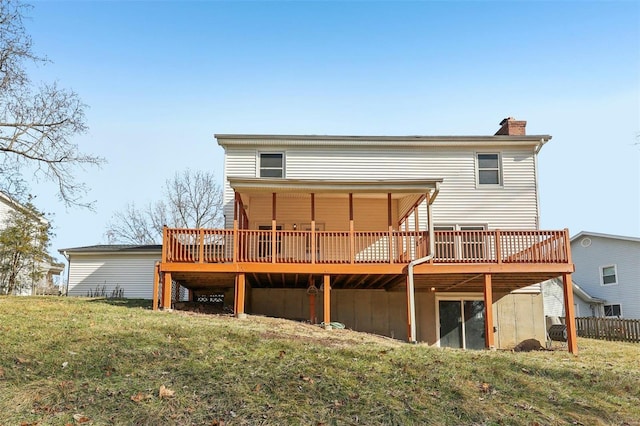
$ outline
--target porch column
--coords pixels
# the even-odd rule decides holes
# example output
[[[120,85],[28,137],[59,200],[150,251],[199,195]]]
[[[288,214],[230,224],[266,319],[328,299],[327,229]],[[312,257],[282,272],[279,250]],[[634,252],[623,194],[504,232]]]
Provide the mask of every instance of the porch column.
[[[393,255],[393,236],[392,213],[392,194],[388,192],[387,197],[387,202],[388,224],[388,235],[389,241],[388,245],[389,253],[389,262],[394,264]]]
[[[428,228],[429,243],[428,254],[435,256],[435,244],[434,229],[432,217],[431,201],[429,193],[426,193],[425,199],[426,201]],[[430,263],[433,263],[433,259],[431,259]]]
[[[163,275],[162,286],[163,290],[162,301],[162,306],[163,310],[170,310],[172,305],[171,304],[172,283],[171,272],[164,272]]]
[[[154,269],[153,292],[152,310],[158,310],[159,295],[160,275],[159,269],[160,267],[160,262],[156,262]]]
[[[575,355],[578,353],[574,306],[574,303],[571,274],[566,272],[563,276],[564,302],[565,306],[565,322],[567,329],[567,343],[569,352]]]
[[[272,263],[276,263],[276,246],[277,248],[276,239],[276,193],[272,193],[272,230],[271,247],[272,259]]]
[[[236,309],[235,314],[237,318],[245,318],[246,316],[244,311],[245,305],[245,273],[238,273],[236,277],[236,289],[237,291],[235,299],[236,305]]]
[[[354,233],[354,229],[353,198],[353,194],[349,192],[349,199],[348,197],[349,203],[349,257],[350,263],[354,263],[355,259],[355,248]]]
[[[324,309],[323,316],[324,328],[329,329],[331,328],[330,324],[331,320],[330,309],[330,275],[323,275],[323,287],[324,291],[323,296],[323,311]]]
[[[486,348],[491,349],[495,349],[494,337],[493,320],[493,308],[492,285],[492,278],[491,274],[484,274],[484,294],[485,316],[485,344]]]
[[[316,264],[316,246],[317,248],[316,242],[315,209],[315,194],[311,192],[311,248],[310,246],[311,254],[311,260],[312,264]]]
[[[232,255],[233,263],[237,263],[238,253],[238,225],[239,205],[240,203],[239,198],[239,194],[234,190],[234,207],[233,230],[233,253]]]

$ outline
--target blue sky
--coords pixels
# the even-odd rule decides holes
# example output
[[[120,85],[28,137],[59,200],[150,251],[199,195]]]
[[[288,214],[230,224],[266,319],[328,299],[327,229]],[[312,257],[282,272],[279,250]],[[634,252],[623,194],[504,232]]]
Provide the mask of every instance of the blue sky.
[[[33,80],[58,81],[62,87],[74,88],[88,105],[89,133],[73,138],[82,150],[108,158],[105,167],[77,174],[91,189],[87,199],[96,201],[96,212],[64,208],[47,183],[32,184],[40,208],[52,213],[56,232],[52,249],[105,243],[105,226],[114,211],[135,200],[140,206],[157,199],[164,180],[185,168],[214,170],[222,180],[223,152],[213,138],[213,133],[260,133],[382,135],[491,135],[507,115],[528,121],[527,133],[553,135],[538,157],[542,229],[570,229],[572,235],[584,230],[640,237],[640,143],[640,95],[640,5],[634,2],[207,2],[51,2],[34,2],[27,25],[37,53],[47,56],[53,63],[31,69]]]

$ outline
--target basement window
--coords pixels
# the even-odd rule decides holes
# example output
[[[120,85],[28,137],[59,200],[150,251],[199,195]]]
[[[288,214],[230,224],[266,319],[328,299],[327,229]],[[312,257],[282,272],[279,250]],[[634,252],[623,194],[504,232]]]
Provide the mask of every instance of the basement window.
[[[621,305],[619,304],[613,304],[609,305],[604,305],[604,313],[605,317],[622,317],[621,309]]]
[[[479,185],[489,185],[498,186],[502,184],[501,179],[501,166],[500,155],[497,153],[478,153],[476,158],[477,168],[477,181]]]
[[[259,153],[259,176],[265,178],[284,178],[284,153]]]

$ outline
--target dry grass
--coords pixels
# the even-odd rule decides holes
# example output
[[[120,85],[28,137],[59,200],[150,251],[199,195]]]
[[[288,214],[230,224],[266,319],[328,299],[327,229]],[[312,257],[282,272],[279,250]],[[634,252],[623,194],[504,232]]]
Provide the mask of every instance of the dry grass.
[[[480,425],[640,425],[640,345],[580,339],[580,356],[571,356],[564,350],[527,353],[447,350],[411,345],[373,335],[343,330],[325,331],[317,327],[283,320],[255,317],[239,320],[228,317],[196,314],[151,312],[145,302],[113,302],[102,299],[0,298],[0,425],[132,424],[231,425],[429,424]]]

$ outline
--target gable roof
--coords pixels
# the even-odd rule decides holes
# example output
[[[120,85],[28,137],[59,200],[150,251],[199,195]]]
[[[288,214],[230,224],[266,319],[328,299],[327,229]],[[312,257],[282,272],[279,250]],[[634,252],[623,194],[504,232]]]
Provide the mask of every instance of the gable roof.
[[[57,251],[64,255],[69,254],[91,254],[100,253],[105,254],[128,253],[161,253],[162,249],[162,245],[155,244],[153,245],[112,244],[110,245],[97,245],[60,249]]]
[[[570,239],[572,243],[582,237],[589,236],[596,237],[613,239],[629,241],[636,242],[640,242],[640,238],[627,236],[622,236],[610,234],[598,233],[586,231],[582,231]]]

